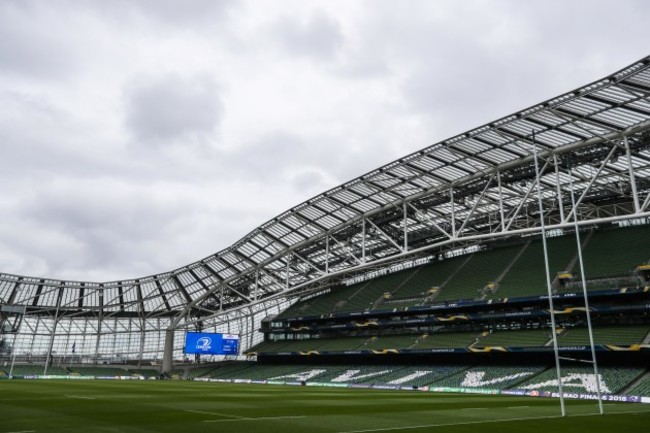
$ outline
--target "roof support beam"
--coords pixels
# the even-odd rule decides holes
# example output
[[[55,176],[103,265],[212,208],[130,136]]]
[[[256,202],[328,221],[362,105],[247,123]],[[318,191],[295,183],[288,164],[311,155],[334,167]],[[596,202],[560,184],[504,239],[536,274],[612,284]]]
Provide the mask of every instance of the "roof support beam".
[[[597,172],[591,179],[589,183],[584,190],[582,194],[576,202],[572,209],[563,222],[567,222],[576,214],[576,210],[579,206],[599,176],[603,169],[607,163],[611,158],[615,151],[617,146],[615,144],[605,160],[601,164]]]

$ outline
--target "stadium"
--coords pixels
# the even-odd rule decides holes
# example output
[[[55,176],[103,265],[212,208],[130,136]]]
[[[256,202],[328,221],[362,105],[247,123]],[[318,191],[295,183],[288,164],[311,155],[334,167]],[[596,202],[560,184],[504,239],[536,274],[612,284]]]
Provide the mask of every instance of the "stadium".
[[[393,431],[491,423],[502,431],[533,424],[557,428],[558,400],[577,416],[601,412],[636,414],[597,422],[609,429],[648,420],[647,406],[612,402],[650,403],[650,57],[646,57],[609,76],[407,155],[299,204],[258,227],[226,249],[178,269],[136,279],[103,282],[71,281],[0,273],[0,380],[0,389],[46,395],[45,381],[17,379],[57,379],[56,386],[82,406],[109,392],[109,381],[69,381],[60,379],[172,379],[156,383],[124,382],[118,391],[128,402],[179,391],[208,398],[254,396],[279,402],[247,415],[244,406],[191,406],[184,414],[206,428],[212,422],[246,431],[261,431],[249,421],[266,420],[264,431],[317,431],[314,423],[322,423],[322,431]],[[306,405],[319,389],[315,405],[328,403],[343,411],[338,425]],[[218,333],[229,350],[200,352],[192,349],[209,346],[209,339],[188,343],[190,336],[205,337]],[[414,416],[441,395],[438,417]],[[179,429],[170,415],[161,415],[157,431]],[[401,406],[406,413],[377,423],[372,419]],[[16,430],[38,430],[9,416],[5,425]],[[294,400],[281,400],[281,389]],[[529,408],[509,415],[513,407]]]

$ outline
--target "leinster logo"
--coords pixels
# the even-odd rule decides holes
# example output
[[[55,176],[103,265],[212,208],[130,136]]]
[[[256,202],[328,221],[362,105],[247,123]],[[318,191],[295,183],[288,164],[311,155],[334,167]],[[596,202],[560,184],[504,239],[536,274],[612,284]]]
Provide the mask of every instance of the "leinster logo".
[[[202,351],[209,351],[211,348],[211,338],[209,337],[202,337],[197,340],[196,347],[196,349]]]

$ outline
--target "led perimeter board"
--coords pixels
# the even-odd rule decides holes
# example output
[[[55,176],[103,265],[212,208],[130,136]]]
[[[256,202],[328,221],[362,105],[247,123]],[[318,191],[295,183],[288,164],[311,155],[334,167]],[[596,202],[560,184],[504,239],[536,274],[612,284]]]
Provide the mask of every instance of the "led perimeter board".
[[[186,336],[184,354],[191,354],[218,355],[238,355],[239,335],[213,333],[186,332]]]

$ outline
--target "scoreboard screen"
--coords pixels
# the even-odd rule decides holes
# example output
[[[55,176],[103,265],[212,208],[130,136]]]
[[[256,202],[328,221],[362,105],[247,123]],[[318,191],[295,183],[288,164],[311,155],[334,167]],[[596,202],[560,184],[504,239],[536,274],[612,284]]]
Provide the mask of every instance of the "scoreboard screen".
[[[185,347],[184,354],[225,355],[238,355],[239,335],[214,333],[186,332]]]

